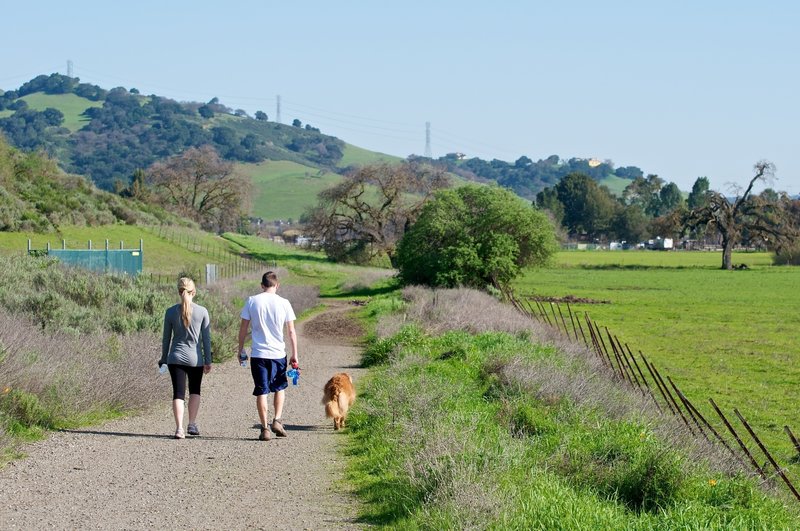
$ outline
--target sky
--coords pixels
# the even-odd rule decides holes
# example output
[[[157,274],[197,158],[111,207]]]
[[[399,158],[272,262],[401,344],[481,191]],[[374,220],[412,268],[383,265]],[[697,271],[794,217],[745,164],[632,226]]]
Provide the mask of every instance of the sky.
[[[524,155],[536,160],[551,156],[608,159],[618,166],[636,166],[688,191],[698,176],[707,176],[713,188],[725,192],[750,180],[755,162],[766,159],[776,165],[774,189],[800,194],[800,31],[800,3],[788,1],[536,1],[406,0],[402,2],[350,1],[270,1],[141,0],[134,2],[29,0],[4,6],[0,47],[0,89],[11,90],[40,74],[65,73],[70,60],[74,76],[107,89],[120,86],[183,101],[205,102],[215,97],[232,109],[262,110],[275,121],[279,95],[282,124],[296,119],[357,146],[402,157],[426,154],[426,122],[430,122],[430,147],[433,158],[449,153],[512,162]]]

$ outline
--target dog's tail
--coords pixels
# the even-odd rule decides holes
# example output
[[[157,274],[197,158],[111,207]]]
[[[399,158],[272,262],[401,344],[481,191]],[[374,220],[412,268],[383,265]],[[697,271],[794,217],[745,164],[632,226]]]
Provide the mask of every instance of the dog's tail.
[[[346,409],[341,407],[343,402],[347,403],[346,402],[345,398],[337,389],[332,397],[328,400],[323,402],[325,406],[326,416],[330,418],[337,418],[341,417]]]

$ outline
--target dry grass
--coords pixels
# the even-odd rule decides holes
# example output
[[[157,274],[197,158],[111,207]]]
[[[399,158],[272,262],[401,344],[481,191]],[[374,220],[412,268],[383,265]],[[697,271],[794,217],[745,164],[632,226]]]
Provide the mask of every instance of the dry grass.
[[[82,337],[60,333],[43,333],[40,328],[20,317],[0,310],[0,391],[6,397],[34,396],[42,409],[39,413],[45,418],[28,420],[44,422],[44,428],[73,423],[78,418],[100,412],[137,410],[148,406],[165,395],[167,382],[163,379],[157,379],[156,363],[160,352],[160,338],[154,333],[137,333],[122,337],[109,332],[99,332]]]
[[[715,469],[731,474],[740,473],[752,476],[752,471],[730,455],[722,446],[692,434],[679,418],[661,413],[649,397],[623,383],[582,344],[571,340],[552,328],[532,320],[487,294],[469,289],[435,290],[411,286],[402,292],[407,305],[406,313],[399,318],[395,316],[378,325],[379,333],[390,335],[406,322],[415,322],[430,335],[438,335],[451,330],[460,330],[476,333],[498,331],[520,336],[527,334],[532,342],[554,347],[559,356],[536,360],[513,357],[509,359],[496,359],[488,364],[485,370],[498,376],[503,386],[531,394],[550,404],[565,398],[578,406],[601,411],[610,418],[631,420],[642,423],[660,437],[667,446],[688,453],[693,463],[706,462]]]
[[[397,274],[396,270],[391,269],[367,267],[352,268],[353,270],[347,280],[340,286],[340,290],[345,293],[356,293],[368,290],[377,283],[393,277]]]
[[[217,299],[224,301],[229,308],[237,314],[247,297],[261,292],[260,283],[261,279],[259,275],[242,275],[237,277],[222,280],[208,287],[208,292]],[[286,284],[280,283],[279,294],[290,301],[295,312],[298,315],[307,310],[316,307],[319,303],[319,288],[315,286]],[[288,276],[288,272],[283,268],[272,269],[277,275],[279,279]]]

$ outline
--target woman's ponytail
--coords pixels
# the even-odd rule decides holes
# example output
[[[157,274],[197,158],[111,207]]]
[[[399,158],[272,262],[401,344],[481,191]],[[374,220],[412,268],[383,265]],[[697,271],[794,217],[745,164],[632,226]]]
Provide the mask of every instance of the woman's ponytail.
[[[192,299],[196,292],[194,283],[192,279],[185,277],[181,277],[178,282],[178,291],[181,298],[181,316],[185,327],[189,329],[192,313]]]

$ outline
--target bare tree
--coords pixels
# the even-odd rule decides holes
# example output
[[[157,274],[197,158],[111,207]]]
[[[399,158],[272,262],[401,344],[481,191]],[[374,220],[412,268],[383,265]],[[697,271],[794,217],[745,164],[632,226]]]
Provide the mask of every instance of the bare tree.
[[[755,174],[750,180],[746,188],[735,196],[732,200],[719,192],[710,190],[706,193],[706,203],[688,213],[684,230],[694,229],[704,225],[717,230],[721,235],[723,248],[722,269],[732,270],[732,249],[742,241],[743,234],[747,233],[750,239],[758,239],[777,248],[796,237],[797,231],[790,215],[790,201],[786,194],[780,194],[776,197],[766,194],[760,196],[753,194],[754,185],[759,181],[767,181],[774,173],[774,165],[766,161],[760,161],[754,166]]]
[[[239,220],[248,211],[251,184],[247,179],[234,171],[233,164],[222,160],[214,149],[208,145],[197,148],[190,148],[183,153],[152,165],[148,171],[147,182],[157,193],[165,205],[183,215],[197,221],[206,229],[220,231],[229,230],[236,227]]]
[[[323,249],[330,258],[339,261],[366,262],[384,253],[393,262],[396,244],[410,225],[415,221],[421,207],[434,191],[449,185],[449,180],[444,171],[425,164],[404,162],[399,164],[377,164],[365,166],[346,176],[343,181],[318,194],[318,204],[306,213],[308,235],[322,242]]]

